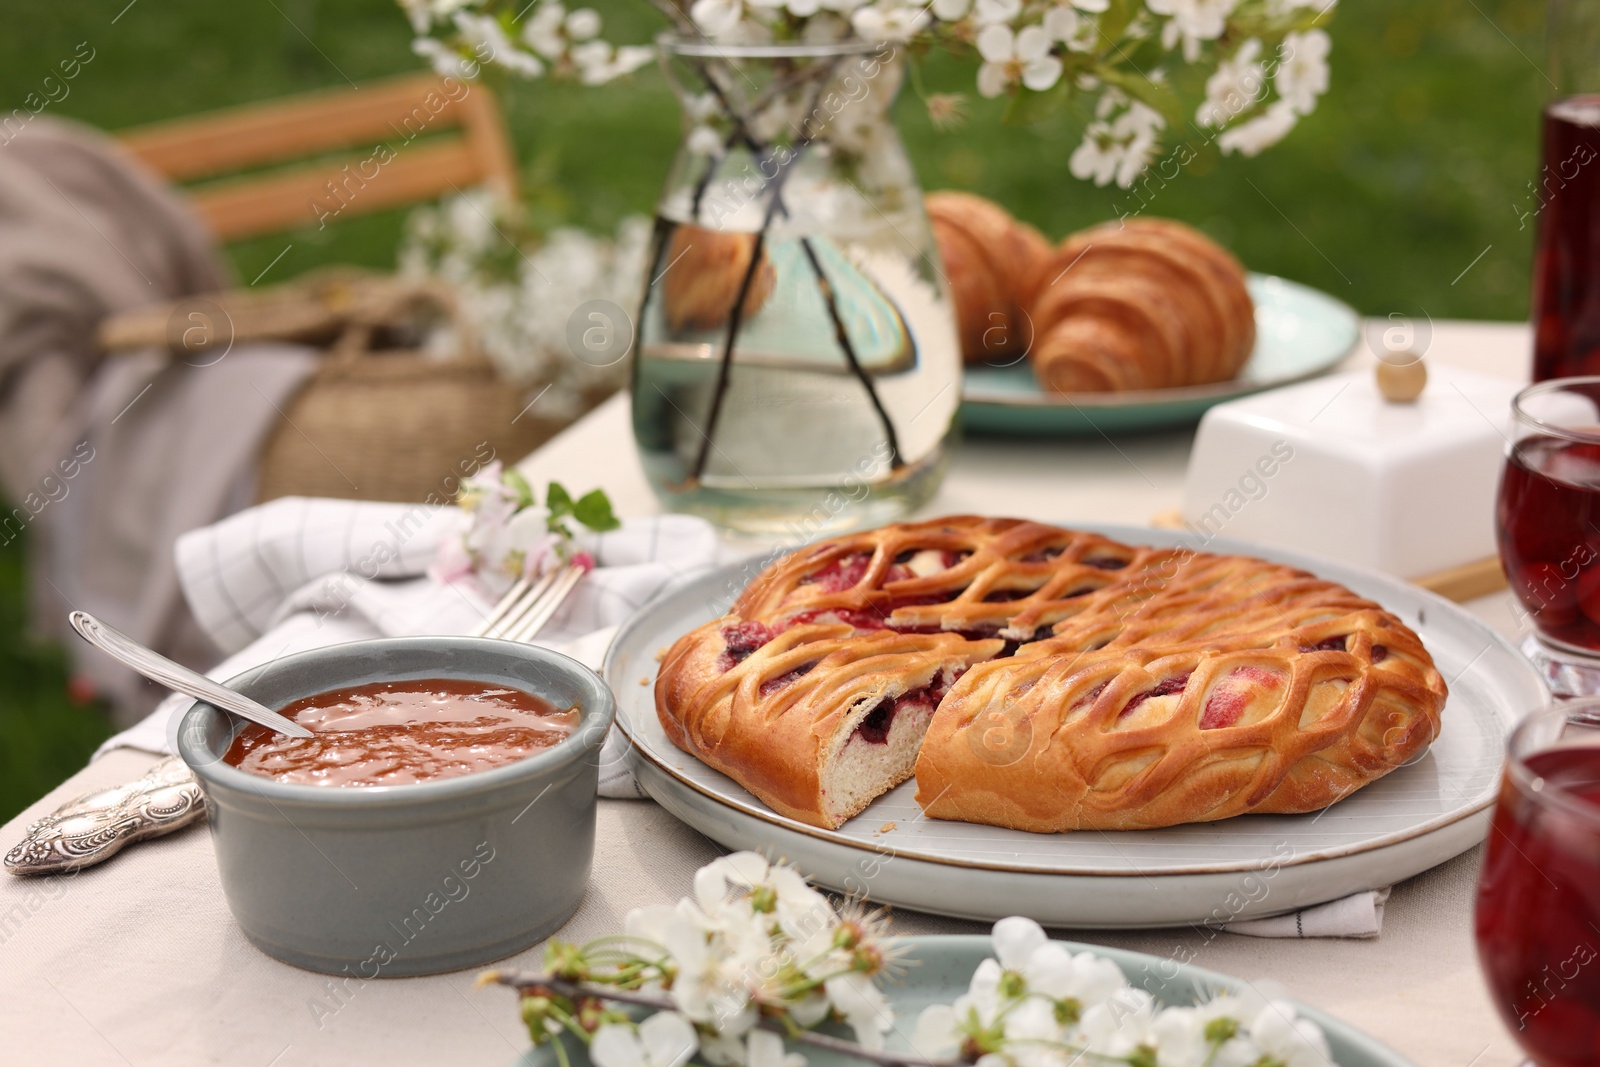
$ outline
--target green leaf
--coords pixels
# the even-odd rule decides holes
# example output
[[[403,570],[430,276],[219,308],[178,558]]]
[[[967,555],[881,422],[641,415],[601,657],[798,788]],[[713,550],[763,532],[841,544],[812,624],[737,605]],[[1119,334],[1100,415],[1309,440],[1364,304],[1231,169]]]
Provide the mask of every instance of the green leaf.
[[[512,488],[517,493],[517,505],[518,509],[532,505],[536,500],[531,486],[520,472],[512,468],[508,468],[503,471],[502,479],[504,483]]]
[[[618,528],[621,524],[614,514],[611,502],[603,490],[595,489],[581,497],[573,506],[573,514],[577,521],[592,530],[601,532]]]
[[[573,513],[573,501],[569,493],[560,483],[552,481],[548,486],[546,506],[550,513],[552,521],[552,528],[554,528],[554,520]]]
[[[1120,39],[1141,6],[1133,0],[1113,0],[1107,11],[1100,16],[1099,31],[1102,39],[1115,43]]]
[[[1094,72],[1107,84],[1114,86],[1160,113],[1172,130],[1182,128],[1185,122],[1184,110],[1176,93],[1166,86],[1154,84],[1145,77],[1136,73],[1132,74],[1115,68],[1102,66]]]
[[[1022,88],[1012,96],[1003,117],[1005,125],[1025,125],[1041,121],[1054,115],[1064,107],[1072,92],[1072,85],[1064,76],[1057,84],[1042,92]]]

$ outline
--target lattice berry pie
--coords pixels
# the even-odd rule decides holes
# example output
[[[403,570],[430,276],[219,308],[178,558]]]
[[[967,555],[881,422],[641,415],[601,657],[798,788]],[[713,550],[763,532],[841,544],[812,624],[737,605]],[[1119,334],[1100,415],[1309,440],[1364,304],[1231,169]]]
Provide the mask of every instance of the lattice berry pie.
[[[1300,570],[1255,559],[1123,545],[1103,537],[1020,520],[956,517],[881,529],[814,544],[770,566],[748,586],[729,614],[682,637],[666,655],[655,691],[659,718],[674,743],[736,780],[782,815],[833,828],[915,773],[918,803],[932,816],[1038,831],[1151,828],[1257,812],[1307,812],[1326,806],[1417,756],[1437,735],[1447,688],[1416,634],[1378,605]]]

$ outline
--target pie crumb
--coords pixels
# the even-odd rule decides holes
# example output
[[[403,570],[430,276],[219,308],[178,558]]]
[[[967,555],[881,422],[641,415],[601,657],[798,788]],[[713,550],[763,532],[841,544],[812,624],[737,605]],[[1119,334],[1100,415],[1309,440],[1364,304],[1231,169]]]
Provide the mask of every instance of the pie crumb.
[[[659,663],[663,661],[668,651],[668,647],[663,647],[656,652],[654,656],[655,661]]]
[[[638,681],[638,683],[641,687],[650,685],[650,679],[647,677],[641,677]]]
[[[879,833],[885,833],[890,832],[896,829],[897,825],[896,821],[888,821],[879,828]]]

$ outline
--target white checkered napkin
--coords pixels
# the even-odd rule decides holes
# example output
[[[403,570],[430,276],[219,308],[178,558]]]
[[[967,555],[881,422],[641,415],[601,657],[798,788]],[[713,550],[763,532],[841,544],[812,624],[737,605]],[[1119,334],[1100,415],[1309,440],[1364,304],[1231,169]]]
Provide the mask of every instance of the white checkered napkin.
[[[179,579],[197,622],[229,656],[208,673],[220,680],[295,651],[370,637],[465,633],[479,623],[494,601],[473,579],[446,584],[425,576],[441,538],[458,532],[465,517],[457,508],[284,497],[182,536],[175,551]],[[613,629],[667,583],[718,561],[718,541],[711,525],[686,515],[627,520],[619,530],[579,537],[580,545],[595,556],[596,566],[574,590],[534,643],[566,652],[597,669]],[[192,701],[174,694],[144,721],[109,740],[99,751],[122,747],[172,753],[177,723]],[[602,759],[602,796],[641,797],[611,738]]]

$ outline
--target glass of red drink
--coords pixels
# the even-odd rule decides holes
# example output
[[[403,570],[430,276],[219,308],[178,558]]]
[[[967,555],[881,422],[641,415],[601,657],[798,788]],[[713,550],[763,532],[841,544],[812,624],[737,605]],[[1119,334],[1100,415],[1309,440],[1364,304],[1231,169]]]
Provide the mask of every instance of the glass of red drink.
[[[1500,484],[1497,508],[1497,532],[1501,560],[1511,587],[1525,612],[1531,632],[1522,649],[1540,668],[1553,691],[1568,696],[1600,695],[1600,376],[1555,379],[1526,388],[1513,400],[1514,430]]]
[[[1549,0],[1547,34],[1547,79],[1555,91],[1542,116],[1542,167],[1516,205],[1520,229],[1535,229],[1531,311],[1535,342],[1533,381],[1600,373],[1600,4],[1593,0]]]
[[[1541,1067],[1589,1067],[1600,1062],[1600,700],[1562,702],[1527,717],[1512,734],[1501,790],[1485,850],[1475,912],[1475,931],[1481,964],[1493,1002],[1525,1053]]]

